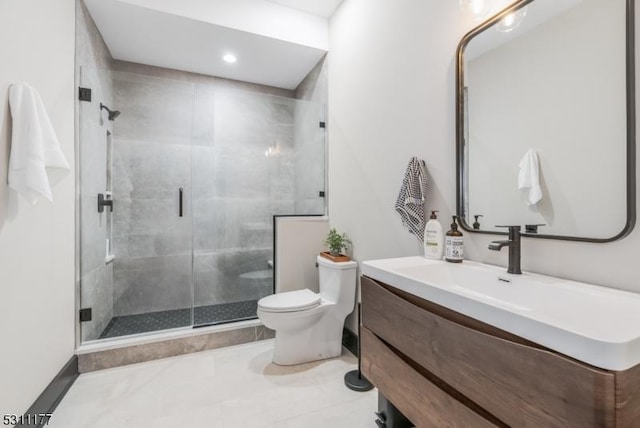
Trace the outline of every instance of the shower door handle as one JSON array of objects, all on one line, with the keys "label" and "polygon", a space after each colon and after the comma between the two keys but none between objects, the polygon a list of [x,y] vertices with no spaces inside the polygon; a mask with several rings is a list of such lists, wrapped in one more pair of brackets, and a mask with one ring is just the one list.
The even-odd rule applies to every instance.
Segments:
[{"label": "shower door handle", "polygon": [[179,188],[179,217],[183,217],[183,187]]}]

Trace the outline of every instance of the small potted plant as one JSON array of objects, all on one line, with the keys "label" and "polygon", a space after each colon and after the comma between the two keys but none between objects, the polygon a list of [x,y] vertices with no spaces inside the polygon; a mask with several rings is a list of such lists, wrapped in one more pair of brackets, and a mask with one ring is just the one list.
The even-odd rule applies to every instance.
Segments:
[{"label": "small potted plant", "polygon": [[350,260],[349,256],[340,253],[343,249],[346,250],[351,244],[350,240],[345,233],[339,234],[335,228],[331,228],[324,242],[328,246],[330,251],[321,253],[321,257],[322,256],[331,260],[335,262],[342,262]]}]

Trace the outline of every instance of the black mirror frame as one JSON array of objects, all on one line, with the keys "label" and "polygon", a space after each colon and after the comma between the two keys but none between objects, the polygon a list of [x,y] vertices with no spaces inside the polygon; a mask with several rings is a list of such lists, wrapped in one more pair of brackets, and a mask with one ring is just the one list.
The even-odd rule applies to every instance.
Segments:
[{"label": "black mirror frame", "polygon": [[[627,188],[626,204],[627,220],[621,232],[610,238],[589,238],[557,235],[535,234],[522,234],[523,236],[536,238],[601,243],[611,242],[625,237],[630,234],[635,225],[636,219],[636,123],[635,100],[635,0],[626,0],[626,94],[627,128],[626,160],[627,178],[626,182]],[[464,193],[462,188],[464,180],[464,67],[463,56],[464,50],[473,37],[488,29],[508,14],[529,4],[535,0],[518,0],[502,11],[473,29],[464,36],[457,47],[456,58],[456,200],[459,223],[464,230],[475,233],[497,235],[504,235],[504,232],[486,231],[470,228],[462,214],[464,210]]]}]

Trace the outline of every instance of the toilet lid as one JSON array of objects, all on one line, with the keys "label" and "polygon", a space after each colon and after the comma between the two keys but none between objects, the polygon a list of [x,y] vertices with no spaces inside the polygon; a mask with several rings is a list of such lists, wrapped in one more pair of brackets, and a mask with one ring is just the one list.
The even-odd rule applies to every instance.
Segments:
[{"label": "toilet lid", "polygon": [[317,307],[320,303],[321,299],[320,295],[315,293],[308,289],[294,291],[274,294],[263,298],[259,300],[258,305],[260,309],[272,312],[289,312],[305,310]]}]

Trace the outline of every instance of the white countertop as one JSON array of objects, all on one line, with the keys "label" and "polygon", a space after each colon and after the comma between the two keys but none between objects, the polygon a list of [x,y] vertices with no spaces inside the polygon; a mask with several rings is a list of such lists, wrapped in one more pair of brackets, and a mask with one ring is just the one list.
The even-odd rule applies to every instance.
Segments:
[{"label": "white countertop", "polygon": [[524,272],[520,275],[508,274],[504,268],[468,261],[458,264],[418,257],[405,257],[361,262],[361,273],[367,276],[534,342],[583,362],[608,370],[625,370],[640,363],[640,294],[584,283]]}]

